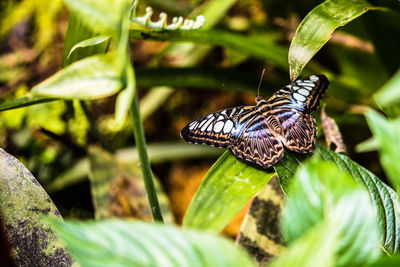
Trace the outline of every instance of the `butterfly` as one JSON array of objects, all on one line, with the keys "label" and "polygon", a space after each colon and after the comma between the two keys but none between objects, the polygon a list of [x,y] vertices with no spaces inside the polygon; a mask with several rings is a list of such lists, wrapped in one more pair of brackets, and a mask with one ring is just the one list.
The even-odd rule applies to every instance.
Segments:
[{"label": "butterfly", "polygon": [[269,168],[278,162],[284,156],[284,147],[292,151],[303,153],[308,153],[314,150],[317,131],[316,123],[311,114],[319,105],[319,101],[325,92],[329,83],[325,75],[312,75],[296,81],[279,90],[266,101],[259,95],[256,99],[256,105],[229,108],[212,113],[192,121],[182,129],[181,136],[184,140],[191,143],[211,145],[216,147],[229,148],[237,157],[259,165],[265,168]]}]

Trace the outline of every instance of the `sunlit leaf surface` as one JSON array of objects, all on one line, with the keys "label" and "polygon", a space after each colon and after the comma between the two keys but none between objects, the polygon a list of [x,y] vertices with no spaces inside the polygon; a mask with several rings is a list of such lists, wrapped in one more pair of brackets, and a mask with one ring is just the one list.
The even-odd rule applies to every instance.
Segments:
[{"label": "sunlit leaf surface", "polygon": [[53,228],[62,239],[73,256],[83,267],[88,266],[145,266],[149,267],[168,266],[205,266],[216,267],[243,266],[256,266],[244,252],[234,245],[232,241],[206,233],[192,230],[183,230],[171,225],[161,225],[139,222],[115,220],[106,220],[101,222],[62,222],[52,221]]},{"label": "sunlit leaf surface", "polygon": [[348,23],[361,15],[373,7],[366,0],[356,0],[352,1],[344,0],[327,0],[313,9],[312,11],[308,13],[299,26],[291,43],[289,51],[289,58],[290,74],[291,80],[295,80],[305,66],[311,59],[331,37],[331,35],[335,29]]},{"label": "sunlit leaf surface", "polygon": [[229,222],[243,207],[272,177],[275,173],[269,173],[262,169],[258,168],[235,157],[230,151],[226,151],[207,173],[191,203],[184,219],[184,226],[189,227],[194,227],[218,232],[224,228]]}]

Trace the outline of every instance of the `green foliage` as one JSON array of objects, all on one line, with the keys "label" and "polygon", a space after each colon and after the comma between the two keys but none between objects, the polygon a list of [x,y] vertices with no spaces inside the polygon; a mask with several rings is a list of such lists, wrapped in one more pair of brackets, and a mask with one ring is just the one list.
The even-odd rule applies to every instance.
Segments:
[{"label": "green foliage", "polygon": [[288,250],[282,254],[272,266],[360,266],[377,258],[380,250],[378,244],[378,231],[375,210],[372,204],[367,190],[360,185],[356,184],[350,175],[342,171],[332,162],[325,162],[316,156],[312,160],[308,161],[296,172],[290,193],[285,205],[282,217],[282,225],[283,231],[289,245]]},{"label": "green foliage", "polygon": [[393,76],[375,95],[375,99],[378,105],[382,107],[386,107],[391,105],[395,105],[400,103],[400,94],[398,89],[400,85],[400,70],[398,70]]},{"label": "green foliage", "polygon": [[400,170],[397,166],[397,164],[400,160],[400,119],[393,120],[389,120],[385,118],[381,115],[376,112],[371,110],[366,113],[366,117],[369,125],[373,133],[374,138],[378,141],[378,145],[380,154],[380,160],[383,167],[388,177],[395,186],[398,192],[400,188]]},{"label": "green foliage", "polygon": [[187,211],[184,222],[184,226],[214,231],[221,231],[250,199],[273,177],[274,173],[267,173],[260,169],[253,168],[243,161],[238,159],[229,151],[226,151],[208,172],[202,182]]},{"label": "green foliage", "polygon": [[346,24],[374,7],[366,1],[362,0],[351,1],[343,0],[327,0],[312,10],[303,20],[297,29],[296,34],[292,40],[289,52],[290,75],[292,82],[296,79],[304,67],[311,59],[323,46],[330,38],[335,29]]},{"label": "green foliage", "polygon": [[[399,249],[400,243],[400,230],[397,226],[400,219],[399,215],[400,209],[395,191],[385,184],[377,177],[372,173],[345,156],[329,150],[321,146],[317,146],[318,153],[327,161],[335,163],[340,170],[351,175],[354,180],[368,189],[372,201],[376,209],[376,212],[379,218],[378,222],[380,230],[380,242],[385,249],[390,253],[394,253]],[[295,179],[293,178],[297,168],[301,165],[301,159],[295,153],[287,153],[282,163],[276,167],[280,182],[286,192],[290,192],[292,184]],[[282,169],[281,164],[282,165],[286,167]]]},{"label": "green foliage", "polygon": [[[160,106],[167,112],[182,113],[163,122],[149,120],[149,128],[166,140],[169,129],[163,129],[167,123],[178,129],[187,119],[185,114],[189,109],[191,118],[196,112],[191,108],[179,110],[177,103],[188,105],[185,93],[178,92],[169,100],[173,90],[164,86],[212,89],[255,91],[256,79],[244,72],[267,65],[267,78],[261,89],[268,87],[271,93],[288,81],[285,72],[289,69],[291,80],[295,79],[319,50],[330,40],[326,48],[303,72],[326,73],[331,83],[325,100],[340,125],[352,129],[368,129],[360,116],[354,116],[352,112],[363,113],[367,106],[377,105],[390,115],[387,119],[372,110],[365,115],[375,143],[370,148],[378,149],[383,169],[392,183],[399,189],[399,121],[390,117],[399,113],[399,79],[397,43],[399,8],[389,2],[328,0],[315,7],[301,1],[293,2],[293,7],[263,9],[259,1],[250,1],[248,7],[233,0],[225,1],[212,0],[194,10],[188,18],[203,15],[206,19],[203,29],[197,30],[193,27],[167,27],[164,13],[157,22],[152,22],[150,9],[139,21],[162,30],[144,29],[130,23],[130,1],[64,0],[71,13],[65,38],[61,70],[46,80],[37,84],[42,76],[23,82],[16,80],[28,68],[22,63],[10,64],[16,59],[21,61],[25,54],[18,51],[0,59],[1,85],[23,84],[22,89],[33,86],[32,92],[22,97],[20,91],[11,94],[0,105],[0,111],[12,110],[1,115],[0,132],[21,131],[4,137],[3,143],[11,142],[24,150],[31,145],[35,160],[27,160],[28,166],[39,166],[41,176],[55,176],[46,189],[55,192],[86,179],[89,171],[88,142],[96,142],[115,154],[104,160],[102,152],[95,151],[90,154],[92,193],[97,218],[109,217],[106,206],[111,197],[110,183],[117,176],[128,176],[120,161],[133,169],[134,177],[142,179],[150,205],[145,204],[155,220],[163,220],[150,164],[168,160],[220,154],[189,145],[165,144],[147,146],[136,90],[161,86],[166,90],[162,93],[152,90],[145,102],[146,118]],[[271,266],[349,266],[397,264],[398,257],[377,259],[380,247],[388,254],[395,254],[400,248],[399,205],[396,192],[371,172],[355,162],[358,155],[350,154],[351,158],[317,145],[314,155],[300,155],[286,150],[284,158],[268,171],[237,159],[228,150],[209,170],[191,203],[184,220],[184,227],[220,232],[239,210],[276,174],[287,197],[282,226],[289,247]],[[203,232],[155,224],[114,220],[94,223],[62,222],[49,220],[74,257],[82,266],[116,265],[162,266],[255,266],[245,254],[228,241]],[[6,220],[28,218],[37,222],[38,214],[35,210],[58,212],[43,190],[27,193],[38,184],[25,182],[6,188],[19,180],[8,172],[18,173],[25,168],[19,163],[18,167],[2,168],[9,173],[2,176],[15,180],[0,183],[0,197]],[[43,35],[60,10],[60,2],[56,1],[39,11],[42,1],[25,0],[13,5],[15,9],[6,18],[0,29],[2,37],[29,14],[35,14],[39,27],[35,47],[44,47],[54,35],[53,28]],[[292,36],[287,14],[299,16],[307,14],[298,27],[290,46],[288,63],[286,35]],[[48,140],[29,143],[39,131],[64,142],[67,157],[58,146],[47,145]],[[117,135],[123,131],[131,133],[133,127],[136,149],[118,150],[108,143],[112,139],[124,147],[133,145]],[[104,136],[98,125],[113,114],[112,124],[114,137]],[[44,166],[63,159],[67,170],[49,174]],[[147,51],[148,40],[174,43],[162,49]],[[365,134],[360,130],[353,138],[347,131],[344,139],[363,138]],[[47,250],[53,253],[60,245],[49,230],[54,247]],[[108,109],[110,101],[115,101],[115,111],[102,111],[97,107]],[[370,160],[368,168],[379,172],[379,166]],[[25,194],[7,195],[22,186]],[[178,13],[187,12],[193,7],[180,9],[170,5]],[[142,42],[130,51],[129,41]],[[127,127],[126,116],[131,111],[131,125]],[[32,196],[38,208],[29,201],[20,202]],[[263,1],[266,6],[273,7],[273,1]],[[134,69],[131,58],[141,69]],[[95,100],[92,106],[82,102]],[[243,18],[247,11],[253,18]],[[10,40],[10,50],[17,48]],[[207,95],[201,103],[210,102]],[[5,206],[10,201],[19,204]],[[54,100],[68,100],[61,104]],[[163,174],[165,168],[156,171]],[[25,109],[11,110],[36,105]]]},{"label": "green foliage", "polygon": [[231,241],[206,233],[192,230],[180,229],[171,225],[148,224],[139,222],[116,220],[105,220],[101,222],[67,222],[51,221],[54,229],[65,243],[68,249],[81,266],[188,266],[252,266],[256,266],[243,251],[233,245]]},{"label": "green foliage", "polygon": [[121,74],[119,68],[115,69],[116,62],[114,53],[109,55],[94,56],[83,59],[72,64],[33,88],[32,91],[33,96],[42,97],[55,97],[63,99],[76,99],[87,100],[100,98],[112,95],[119,91],[122,88],[123,84],[120,78]]}]

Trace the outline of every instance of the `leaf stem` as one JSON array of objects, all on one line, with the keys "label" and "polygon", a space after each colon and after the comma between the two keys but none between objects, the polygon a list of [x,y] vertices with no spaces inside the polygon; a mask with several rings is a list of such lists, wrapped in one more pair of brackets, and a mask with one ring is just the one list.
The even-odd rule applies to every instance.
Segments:
[{"label": "leaf stem", "polygon": [[140,164],[142,171],[144,182],[153,218],[156,221],[163,222],[163,219],[160,207],[155,188],[153,177],[151,170],[147,152],[146,147],[146,143],[142,124],[137,96],[135,94],[130,110],[136,144],[138,152]]}]

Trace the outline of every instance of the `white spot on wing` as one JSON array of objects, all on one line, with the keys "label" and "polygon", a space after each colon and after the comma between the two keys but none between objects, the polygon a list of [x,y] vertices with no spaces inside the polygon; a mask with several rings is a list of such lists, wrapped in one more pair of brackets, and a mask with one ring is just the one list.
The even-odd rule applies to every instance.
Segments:
[{"label": "white spot on wing", "polygon": [[222,110],[224,111],[220,112],[220,114],[226,115],[226,110]]},{"label": "white spot on wing", "polygon": [[294,98],[298,101],[304,102],[306,99],[306,97],[296,92],[295,92],[292,94]]},{"label": "white spot on wing", "polygon": [[223,130],[223,131],[225,134],[230,132],[232,130],[233,126],[233,122],[231,120],[227,120],[225,123]]},{"label": "white spot on wing", "polygon": [[197,121],[195,121],[189,124],[189,130],[192,130],[196,127]]},{"label": "white spot on wing", "polygon": [[199,125],[199,128],[203,126],[207,121],[207,119],[205,119],[201,121]]},{"label": "white spot on wing", "polygon": [[215,123],[214,128],[214,132],[217,133],[221,132],[221,131],[224,126],[224,122],[223,121],[219,121]]},{"label": "white spot on wing", "polygon": [[[217,119],[217,121],[223,120],[224,118],[224,117],[220,115]],[[222,112],[221,111],[221,113],[222,113]]]},{"label": "white spot on wing", "polygon": [[303,86],[303,88],[309,90],[310,92],[313,88],[314,87],[307,86]]},{"label": "white spot on wing", "polygon": [[315,75],[311,75],[309,78],[311,81],[316,82],[319,80],[319,77]]},{"label": "white spot on wing", "polygon": [[293,86],[293,88],[292,86],[293,90],[297,90],[301,87],[297,86]]},{"label": "white spot on wing", "polygon": [[211,122],[207,129],[207,132],[210,132],[212,130],[213,126],[213,125]]},{"label": "white spot on wing", "polygon": [[295,83],[297,83],[297,85],[302,86],[314,86],[314,83],[311,81],[301,81],[301,82],[299,81]]},{"label": "white spot on wing", "polygon": [[299,89],[297,92],[305,96],[308,96],[310,92],[308,90],[304,89]]},{"label": "white spot on wing", "polygon": [[207,122],[202,126],[200,130],[203,131],[205,131],[208,126],[214,119],[214,117],[210,117],[212,118],[209,118]]}]

